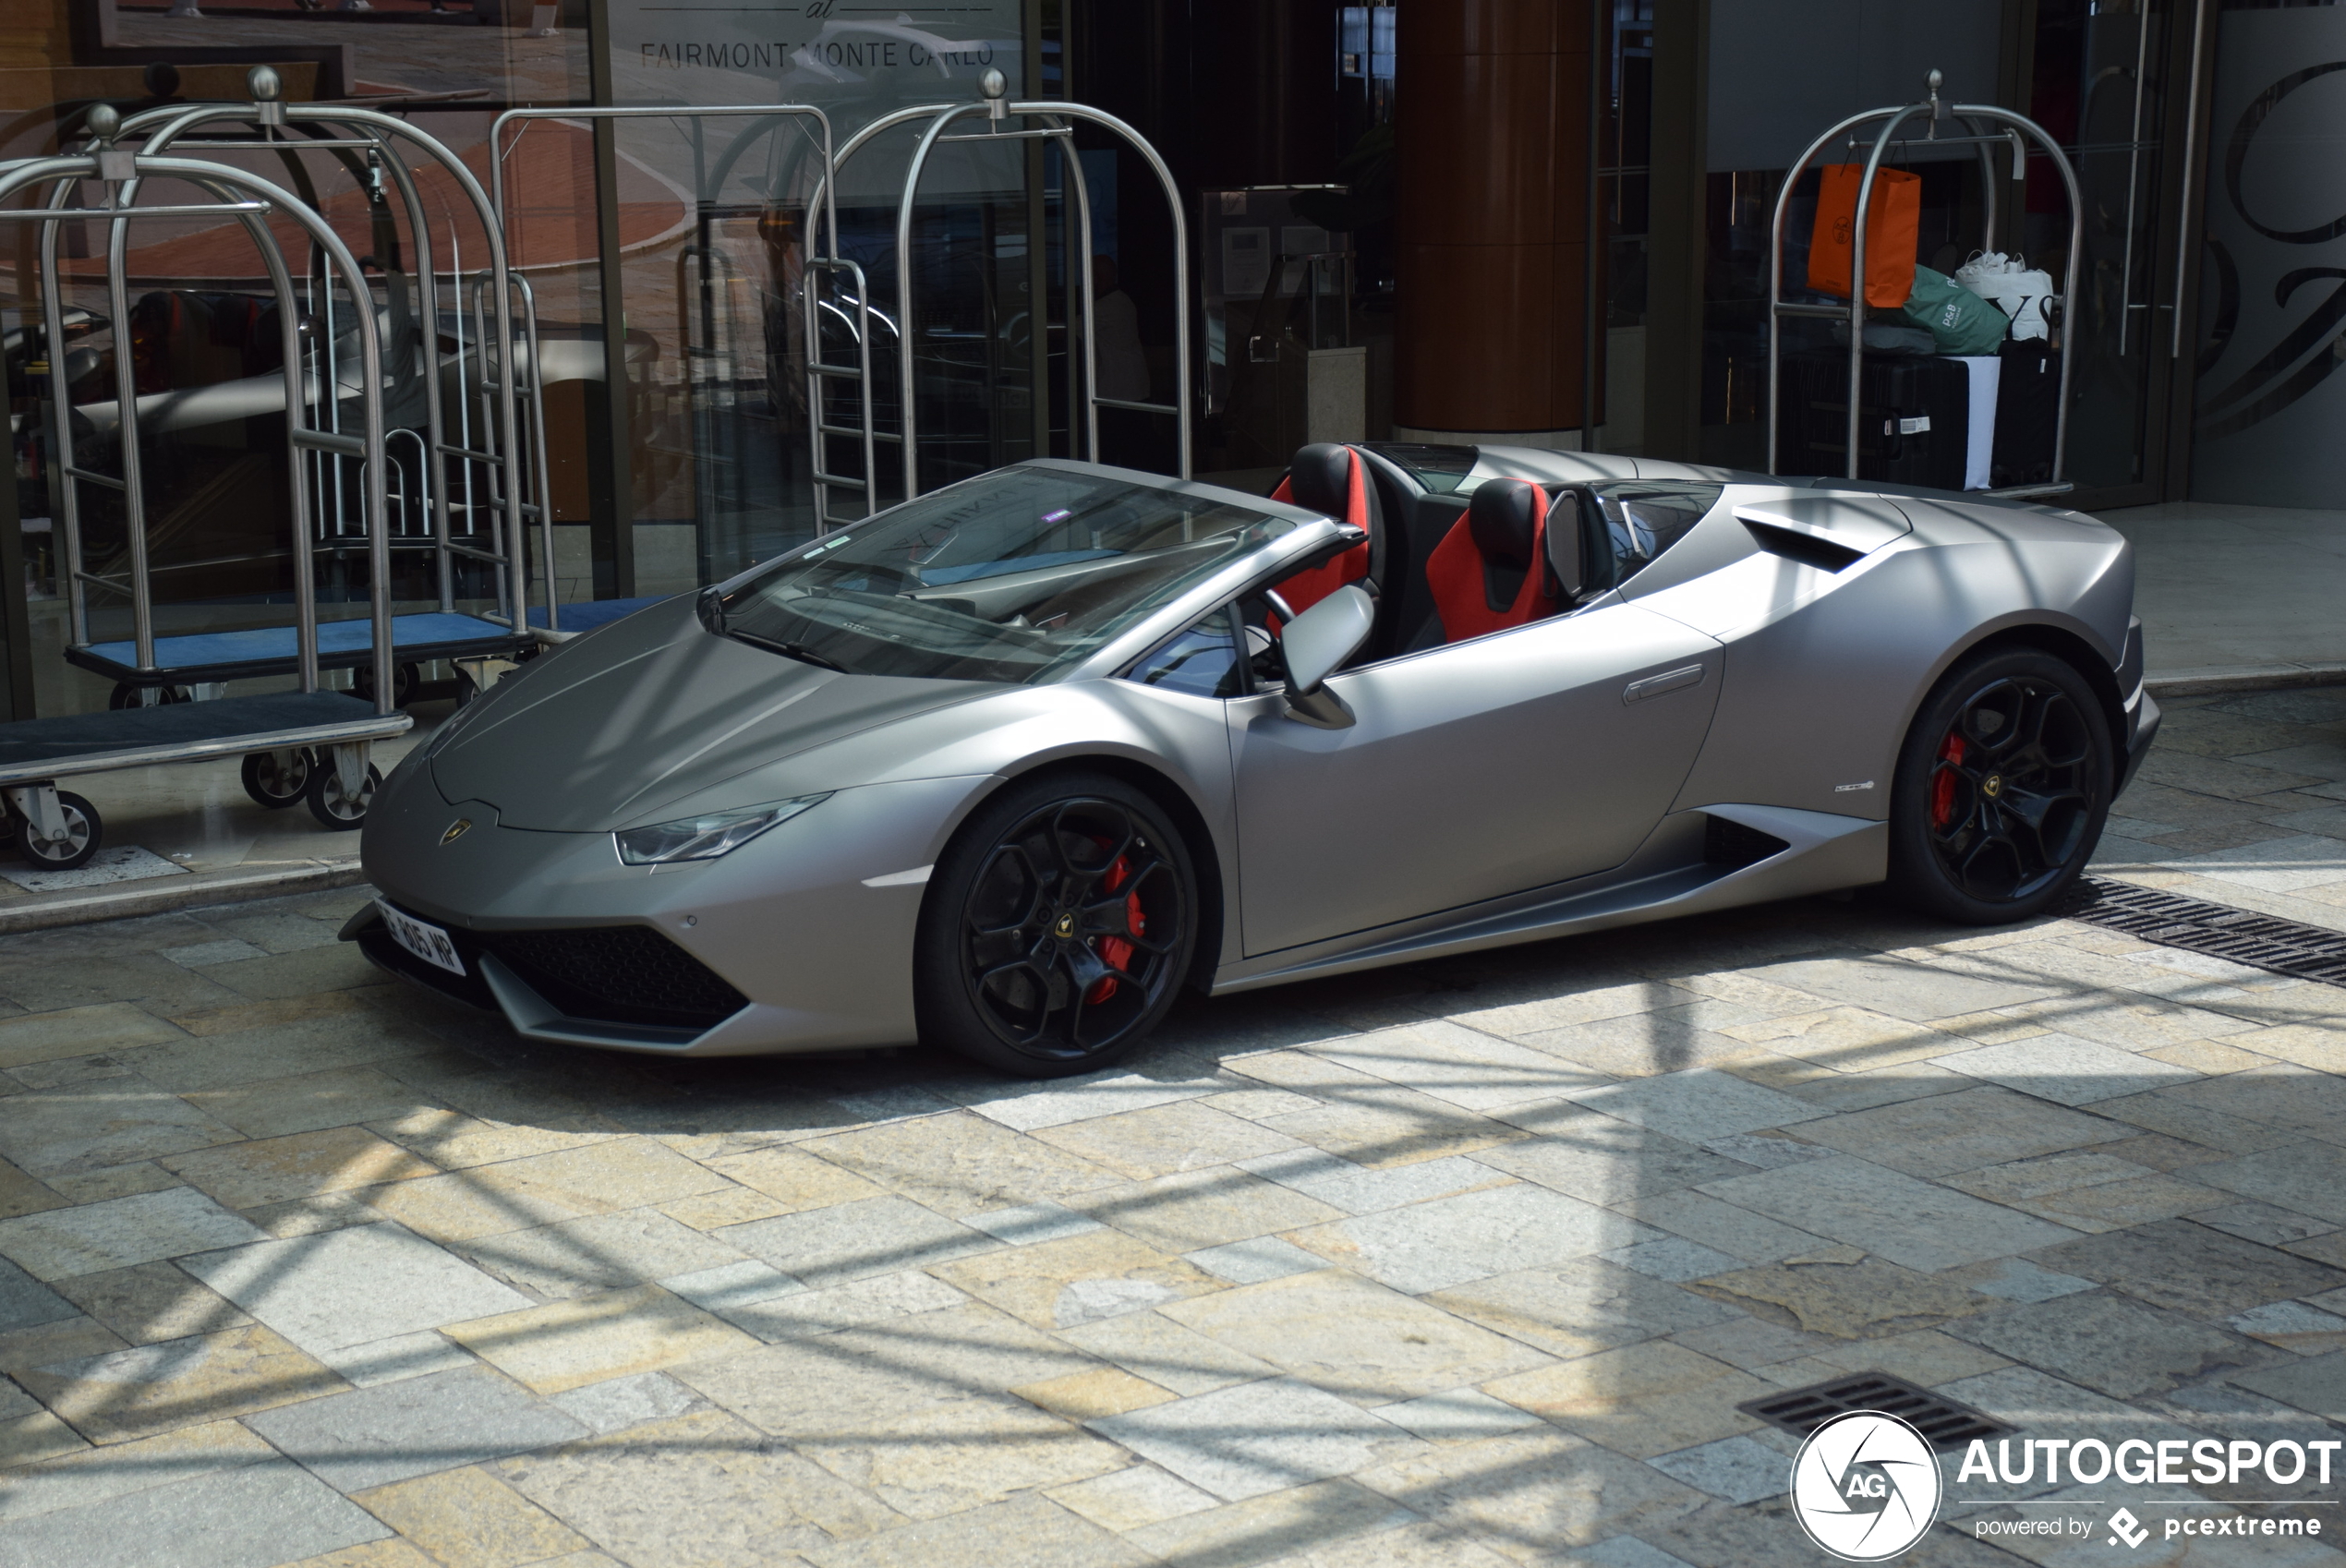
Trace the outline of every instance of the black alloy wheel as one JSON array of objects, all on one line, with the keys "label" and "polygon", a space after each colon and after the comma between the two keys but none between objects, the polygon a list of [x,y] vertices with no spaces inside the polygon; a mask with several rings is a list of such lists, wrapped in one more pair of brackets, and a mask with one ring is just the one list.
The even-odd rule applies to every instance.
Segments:
[{"label": "black alloy wheel", "polygon": [[1972,924],[2025,919],[2050,904],[2080,874],[2098,839],[2110,802],[2112,733],[2101,700],[2065,661],[2036,650],[2016,650],[1967,661],[1944,680],[1919,714],[1902,756],[1893,801],[1892,878],[1912,904]]},{"label": "black alloy wheel", "polygon": [[1014,1074],[1051,1078],[1095,1069],[1130,1051],[1163,1018],[1189,965],[1196,926],[1194,877],[1179,834],[1145,795],[1110,778],[1060,776],[1026,788],[1012,786],[979,809],[940,862],[923,908],[915,986],[923,1037]]}]

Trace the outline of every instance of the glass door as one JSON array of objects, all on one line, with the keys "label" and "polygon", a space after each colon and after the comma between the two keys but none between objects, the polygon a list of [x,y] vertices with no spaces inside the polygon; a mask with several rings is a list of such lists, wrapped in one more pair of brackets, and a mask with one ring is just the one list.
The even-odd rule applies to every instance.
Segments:
[{"label": "glass door", "polygon": [[[2067,503],[2086,510],[2155,502],[2179,488],[2186,453],[2192,334],[2186,313],[2197,257],[2186,250],[2184,229],[2198,224],[2197,168],[2205,139],[2192,124],[2195,101],[2206,90],[2197,48],[2205,33],[2207,0],[2037,0],[2028,111],[2062,145],[2075,171],[2082,195],[2083,240],[2074,319],[2062,325],[2066,352],[2073,356],[2066,473],[2078,488]],[[2049,158],[2031,159],[2019,238],[2029,261],[2062,281],[2068,234],[2067,203]]]},{"label": "glass door", "polygon": [[2196,356],[2195,426],[2190,476],[2192,500],[2267,506],[2331,508],[2346,477],[2346,448],[2335,438],[2346,408],[2346,225],[2337,177],[2346,155],[2346,11],[2335,6],[2264,6],[2221,0],[2212,56],[2209,152]]}]

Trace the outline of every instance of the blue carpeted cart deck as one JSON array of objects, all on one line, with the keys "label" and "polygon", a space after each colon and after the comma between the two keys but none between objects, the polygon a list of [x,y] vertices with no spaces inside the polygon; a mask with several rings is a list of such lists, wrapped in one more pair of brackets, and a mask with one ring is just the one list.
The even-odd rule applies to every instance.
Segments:
[{"label": "blue carpeted cart deck", "polygon": [[[593,630],[661,601],[664,596],[563,603],[558,606],[561,632],[574,634]],[[530,626],[542,627],[545,623],[545,612],[542,605],[528,609],[527,617]]]},{"label": "blue carpeted cart deck", "polygon": [[[179,685],[295,673],[297,669],[296,629],[289,625],[157,638],[154,669],[139,669],[134,644],[127,640],[67,648],[67,661],[107,678],[134,686]],[[393,617],[393,664],[421,663],[438,659],[491,657],[517,652],[531,645],[536,638],[492,621],[463,613],[426,612]],[[319,664],[321,669],[361,668],[371,662],[371,621],[360,618],[320,622],[318,629]],[[566,633],[585,633],[658,601],[647,597],[559,605],[560,630]],[[541,607],[529,612],[530,626],[543,627],[546,614]]]},{"label": "blue carpeted cart deck", "polygon": [[[128,640],[67,648],[67,661],[103,676],[136,686],[195,683],[296,673],[298,668],[296,627],[290,625],[157,638],[154,644],[156,669],[139,670],[134,645]],[[534,641],[528,634],[476,616],[436,612],[396,616],[392,621],[394,665],[453,657],[488,657],[517,651]],[[364,618],[321,622],[318,629],[320,668],[357,668],[371,662],[372,622]]]},{"label": "blue carpeted cart deck", "polygon": [[340,693],[279,694],[78,715],[0,725],[0,785],[12,785],[161,763],[193,761],[297,746],[315,746],[386,739],[405,732],[413,722],[405,713],[379,714],[370,704]]}]

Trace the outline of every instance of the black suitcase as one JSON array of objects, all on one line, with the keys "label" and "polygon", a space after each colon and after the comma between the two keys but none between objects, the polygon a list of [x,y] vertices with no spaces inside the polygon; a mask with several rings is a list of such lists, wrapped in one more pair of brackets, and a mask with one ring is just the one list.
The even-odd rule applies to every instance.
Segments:
[{"label": "black suitcase", "polygon": [[2008,340],[2000,346],[2001,362],[1990,479],[1995,487],[2044,483],[2051,479],[2059,407],[2060,357],[2046,339]]},{"label": "black suitcase", "polygon": [[[1956,359],[1934,356],[1868,355],[1862,367],[1858,476],[1867,480],[1962,490],[1965,477],[1970,402],[1970,368]],[[1784,475],[1844,476],[1848,360],[1845,351],[1787,353],[1781,360],[1778,470]]]}]

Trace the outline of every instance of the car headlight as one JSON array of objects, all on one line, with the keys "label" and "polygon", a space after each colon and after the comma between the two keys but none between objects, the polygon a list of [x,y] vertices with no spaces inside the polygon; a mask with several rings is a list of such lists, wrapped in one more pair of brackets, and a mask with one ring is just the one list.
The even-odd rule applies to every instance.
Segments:
[{"label": "car headlight", "polygon": [[727,853],[775,826],[800,814],[828,798],[828,792],[725,813],[697,816],[613,833],[621,861],[632,866],[714,859]]}]

